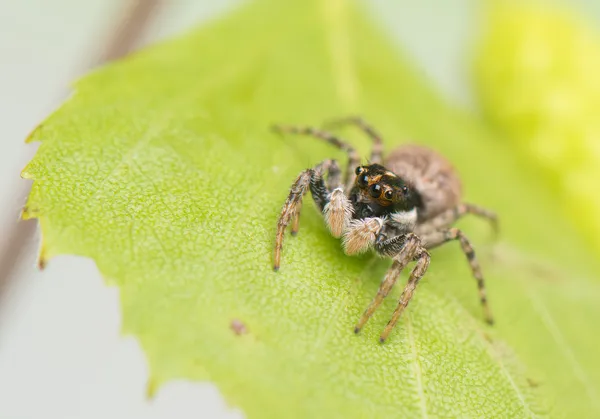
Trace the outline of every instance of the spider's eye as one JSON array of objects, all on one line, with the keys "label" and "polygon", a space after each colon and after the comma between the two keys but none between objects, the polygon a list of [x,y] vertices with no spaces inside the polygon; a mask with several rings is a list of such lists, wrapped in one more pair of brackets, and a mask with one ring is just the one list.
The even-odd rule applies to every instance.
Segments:
[{"label": "spider's eye", "polygon": [[386,199],[391,200],[392,200],[393,196],[393,192],[391,190],[387,190],[384,195]]},{"label": "spider's eye", "polygon": [[408,192],[408,188],[407,186],[403,186],[402,188],[402,192],[405,194],[409,193]]},{"label": "spider's eye", "polygon": [[369,190],[369,194],[374,198],[379,198],[381,194],[382,190],[381,186],[378,184],[374,184],[370,186]]},{"label": "spider's eye", "polygon": [[355,173],[357,176],[361,174],[364,170],[363,168],[359,166],[359,168],[358,166],[355,170]]},{"label": "spider's eye", "polygon": [[365,173],[364,175],[358,177],[357,180],[358,184],[363,187],[367,186],[368,184],[368,177]]}]

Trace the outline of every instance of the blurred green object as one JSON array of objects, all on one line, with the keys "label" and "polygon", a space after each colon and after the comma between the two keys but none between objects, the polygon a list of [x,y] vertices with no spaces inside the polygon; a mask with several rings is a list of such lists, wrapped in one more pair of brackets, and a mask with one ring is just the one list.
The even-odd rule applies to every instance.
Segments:
[{"label": "blurred green object", "polygon": [[535,3],[497,2],[488,10],[484,34],[479,44],[475,64],[475,78],[477,93],[485,114],[507,134],[506,138],[515,142],[535,164],[544,169],[553,189],[561,196],[565,217],[572,220],[600,254],[600,195],[599,191],[600,171],[600,34],[582,17],[569,10]]}]

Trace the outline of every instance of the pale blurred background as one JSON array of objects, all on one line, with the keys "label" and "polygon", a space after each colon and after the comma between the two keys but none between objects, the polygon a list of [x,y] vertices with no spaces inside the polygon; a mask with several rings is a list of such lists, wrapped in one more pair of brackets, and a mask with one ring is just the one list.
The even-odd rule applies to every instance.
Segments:
[{"label": "pale blurred background", "polygon": [[[117,289],[106,289],[92,261],[65,256],[52,260],[44,272],[38,271],[35,266],[37,240],[33,222],[16,225],[27,189],[27,182],[19,178],[20,171],[35,152],[36,145],[23,143],[29,132],[69,95],[69,82],[103,59],[120,54],[119,48],[134,49],[178,33],[195,24],[217,16],[240,2],[232,0],[205,1],[183,0],[164,1],[140,0],[1,0],[0,5],[0,393],[0,418],[199,418],[243,417],[240,412],[226,406],[215,387],[209,384],[174,383],[163,388],[153,402],[145,399],[145,381],[148,374],[144,356],[134,339],[120,337],[120,314]],[[422,70],[447,97],[461,106],[473,107],[468,74],[470,43],[476,30],[477,2],[465,0],[442,2],[438,0],[410,1],[372,0],[367,4],[388,31],[413,57]],[[600,2],[596,0],[571,2],[587,15],[600,20]],[[133,16],[126,25],[120,25],[125,16]]]}]

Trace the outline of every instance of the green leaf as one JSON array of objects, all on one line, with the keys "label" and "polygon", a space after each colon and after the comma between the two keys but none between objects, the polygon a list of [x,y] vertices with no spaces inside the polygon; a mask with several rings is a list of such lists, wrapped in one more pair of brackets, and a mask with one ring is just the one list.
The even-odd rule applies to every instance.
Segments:
[{"label": "green leaf", "polygon": [[[151,391],[173,377],[214,381],[228,400],[252,417],[529,417],[546,414],[590,417],[598,414],[599,358],[596,352],[599,338],[592,322],[599,318],[597,265],[557,208],[558,201],[527,166],[521,166],[511,150],[471,116],[446,104],[354,3],[338,0],[257,1],[212,25],[99,70],[76,83],[76,94],[34,132],[33,140],[42,142],[38,153],[23,174],[34,181],[25,216],[39,218],[43,236],[42,260],[66,253],[91,257],[108,281],[121,290],[124,332],[138,336],[152,370]],[[326,230],[321,217],[308,200],[303,212],[299,237],[285,240],[281,272],[272,272],[272,254],[277,216],[297,172],[328,157],[344,158],[342,154],[308,137],[278,137],[267,130],[272,122],[314,124],[348,113],[361,113],[384,133],[387,150],[410,139],[436,148],[455,162],[465,182],[467,199],[498,211],[502,224],[502,241],[493,248],[489,227],[477,219],[461,222],[479,251],[497,324],[493,329],[483,324],[474,280],[457,245],[433,251],[430,269],[398,326],[383,346],[376,339],[392,313],[406,275],[359,335],[352,333],[353,326],[375,293],[389,262],[371,256],[347,257]],[[365,156],[370,142],[350,129],[343,132]],[[232,322],[243,323],[248,333],[239,335],[231,331]]]}]

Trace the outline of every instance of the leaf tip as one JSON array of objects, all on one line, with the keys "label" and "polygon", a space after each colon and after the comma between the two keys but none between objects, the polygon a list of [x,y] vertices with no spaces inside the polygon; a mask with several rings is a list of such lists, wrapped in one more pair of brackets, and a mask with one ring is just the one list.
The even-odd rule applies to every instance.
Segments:
[{"label": "leaf tip", "polygon": [[37,261],[36,263],[39,270],[41,271],[45,269],[47,265],[49,259],[47,253],[46,247],[45,247],[43,239],[40,239],[40,244],[38,252]]},{"label": "leaf tip", "polygon": [[25,139],[25,143],[30,143],[34,141],[36,136],[42,128],[44,124],[42,123],[40,123],[29,133]]},{"label": "leaf tip", "polygon": [[151,376],[148,380],[146,387],[146,397],[149,399],[153,399],[156,394],[156,392],[158,387],[158,383],[156,379],[152,377]]},{"label": "leaf tip", "polygon": [[28,206],[26,204],[21,210],[19,215],[19,219],[24,220],[30,219],[31,217],[31,212]]}]

